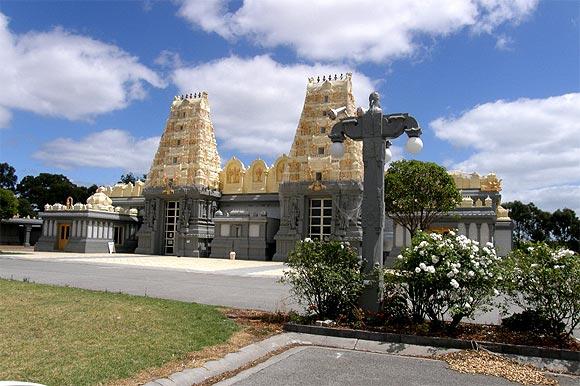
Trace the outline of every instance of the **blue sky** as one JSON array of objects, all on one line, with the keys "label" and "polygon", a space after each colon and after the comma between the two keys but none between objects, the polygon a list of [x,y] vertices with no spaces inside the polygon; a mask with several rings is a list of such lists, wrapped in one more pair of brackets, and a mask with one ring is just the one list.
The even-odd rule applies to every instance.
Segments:
[{"label": "blue sky", "polygon": [[[580,1],[495,0],[419,0],[306,2],[301,0],[223,1],[25,2],[0,0],[0,161],[13,164],[19,177],[42,172],[63,173],[79,184],[112,184],[125,172],[147,173],[174,94],[207,90],[222,162],[235,155],[248,163],[259,156],[271,163],[280,153],[288,152],[301,110],[308,76],[351,71],[358,105],[366,105],[369,92],[375,89],[381,93],[384,112],[408,111],[418,119],[424,131],[424,150],[417,158],[470,172],[496,172],[504,182],[504,200],[534,201],[545,209],[570,207],[580,212]],[[403,139],[396,142],[398,157],[411,157],[400,150]]]}]

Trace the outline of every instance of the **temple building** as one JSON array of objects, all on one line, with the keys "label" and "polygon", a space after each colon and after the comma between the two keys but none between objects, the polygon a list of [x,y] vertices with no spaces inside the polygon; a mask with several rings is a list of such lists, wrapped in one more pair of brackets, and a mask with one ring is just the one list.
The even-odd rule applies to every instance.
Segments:
[{"label": "temple building", "polygon": [[[207,92],[176,96],[171,105],[166,125],[144,186],[118,184],[113,187],[99,189],[101,193],[111,200],[112,206],[138,212],[138,231],[129,230],[129,240],[134,242],[135,252],[147,254],[226,258],[234,251],[237,259],[285,260],[297,241],[307,238],[344,240],[359,248],[362,240],[361,213],[363,186],[362,143],[346,139],[344,157],[337,159],[330,155],[331,142],[328,135],[332,127],[331,110],[343,112],[351,116],[356,114],[356,106],[352,90],[351,73],[308,78],[304,104],[290,151],[279,156],[271,166],[259,158],[247,165],[234,156],[221,167],[211,116]],[[482,176],[457,172],[451,173],[464,199],[455,210],[439,219],[433,226],[433,230],[455,229],[475,240],[494,243],[500,254],[504,255],[511,250],[511,221],[501,205],[501,181],[493,174]],[[69,208],[61,211],[68,215],[55,216],[55,205],[43,212],[47,225],[38,245],[58,246],[55,236],[62,221],[78,221]],[[384,235],[385,251],[393,255],[410,243],[410,235],[401,227],[387,218]],[[89,234],[84,225],[77,225],[73,234],[77,237]],[[119,221],[128,221],[119,213]],[[105,233],[112,242],[113,233]],[[107,229],[116,224],[110,221]]]}]

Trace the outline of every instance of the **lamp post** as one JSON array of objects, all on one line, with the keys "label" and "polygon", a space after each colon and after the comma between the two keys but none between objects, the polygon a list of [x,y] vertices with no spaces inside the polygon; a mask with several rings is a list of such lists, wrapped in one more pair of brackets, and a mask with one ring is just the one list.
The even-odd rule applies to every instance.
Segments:
[{"label": "lamp post", "polygon": [[[380,96],[376,91],[369,95],[369,109],[365,111],[359,107],[356,117],[348,117],[341,119],[333,127],[329,137],[332,142],[331,153],[333,157],[340,158],[344,153],[343,141],[348,137],[354,140],[363,141],[363,153],[364,173],[362,209],[362,228],[363,232],[362,247],[362,257],[364,261],[364,271],[368,278],[375,267],[383,267],[383,231],[385,215],[384,202],[384,170],[385,162],[391,159],[390,139],[394,139],[406,133],[408,137],[406,148],[407,152],[415,153],[419,152],[423,145],[420,136],[422,132],[415,118],[406,113],[383,115],[380,105]],[[365,309],[371,311],[377,311],[382,294],[377,292],[381,287],[372,286],[368,285],[361,299],[361,306]],[[336,119],[338,114],[346,110],[342,108],[330,112],[330,119]]]}]

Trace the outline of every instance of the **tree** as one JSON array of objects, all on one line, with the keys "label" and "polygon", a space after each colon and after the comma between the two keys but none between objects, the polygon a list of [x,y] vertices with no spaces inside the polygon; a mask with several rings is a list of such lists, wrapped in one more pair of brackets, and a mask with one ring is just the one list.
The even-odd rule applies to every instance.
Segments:
[{"label": "tree", "polygon": [[73,198],[74,202],[85,202],[88,197],[97,189],[96,185],[89,187],[78,186],[71,182],[68,178],[63,175],[57,174],[41,173],[37,176],[25,176],[17,186],[17,191],[20,195],[20,197],[25,198],[31,203],[32,207],[43,210],[45,204],[64,203],[68,196]]},{"label": "tree", "polygon": [[401,225],[408,229],[413,237],[419,230],[427,230],[432,222],[441,215],[455,208],[461,200],[461,195],[457,189],[453,179],[444,168],[434,163],[414,160],[400,160],[392,163],[385,176],[385,209],[388,216]]},{"label": "tree", "polygon": [[12,191],[7,189],[0,189],[0,219],[7,219],[11,218],[18,213],[18,200]]},{"label": "tree", "polygon": [[578,253],[580,250],[580,221],[573,210],[566,208],[562,209],[559,209],[552,213],[550,220],[550,227],[549,227],[552,239],[554,243],[564,245]]},{"label": "tree", "polygon": [[146,178],[146,174],[143,174],[142,177],[138,178],[131,172],[130,172],[126,174],[123,174],[118,182],[118,183],[122,183],[126,184],[129,183],[136,184],[134,183],[138,180],[143,180],[143,182]]},{"label": "tree", "polygon": [[9,190],[14,191],[16,186],[17,177],[15,168],[7,163],[0,163],[0,188]]},{"label": "tree", "polygon": [[23,197],[19,197],[18,200],[18,213],[21,217],[25,217],[30,216],[31,218],[36,216],[36,213],[32,207],[32,206],[29,200]]}]

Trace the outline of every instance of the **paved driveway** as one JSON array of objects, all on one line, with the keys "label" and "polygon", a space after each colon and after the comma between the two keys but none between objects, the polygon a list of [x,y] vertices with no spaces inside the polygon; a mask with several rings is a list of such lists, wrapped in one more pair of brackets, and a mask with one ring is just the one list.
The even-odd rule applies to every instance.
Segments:
[{"label": "paved driveway", "polygon": [[211,259],[169,258],[162,256],[121,255],[117,256],[100,255],[82,256],[70,254],[64,255],[34,254],[36,255],[0,255],[0,278],[22,280],[28,280],[39,283],[71,286],[81,288],[116,292],[216,305],[272,311],[287,311],[292,306],[289,297],[289,288],[277,282],[284,266],[280,263],[235,261]]}]

